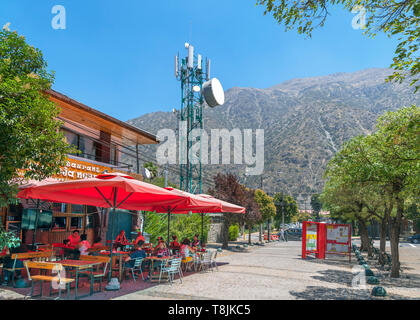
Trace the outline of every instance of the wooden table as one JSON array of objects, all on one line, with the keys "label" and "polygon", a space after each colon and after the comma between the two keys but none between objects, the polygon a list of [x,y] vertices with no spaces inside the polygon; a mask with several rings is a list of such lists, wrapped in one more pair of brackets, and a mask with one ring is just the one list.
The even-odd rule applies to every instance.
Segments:
[{"label": "wooden table", "polygon": [[[91,295],[93,294],[93,267],[101,264],[102,262],[89,261],[81,260],[60,260],[62,261],[57,262],[63,266],[63,267],[71,269],[75,269],[76,273],[75,298],[76,299]],[[78,285],[79,273],[81,271],[90,271],[91,284],[90,289],[90,294],[82,296],[77,296]]]},{"label": "wooden table", "polygon": [[159,280],[159,275],[154,275],[154,261],[167,261],[172,258],[171,256],[167,257],[160,257],[154,256],[150,256],[143,259],[146,260],[150,261],[149,270],[150,277],[149,281],[152,282],[160,281]]},{"label": "wooden table", "polygon": [[[132,253],[130,252],[125,252],[119,251],[117,252],[113,252],[112,255],[111,268],[110,266],[111,277],[112,275],[112,271],[114,268],[117,260],[118,258],[119,264],[119,269],[118,267],[119,274],[118,278],[120,283],[124,280],[123,277],[123,267],[125,258],[129,256]],[[106,252],[100,252],[100,254],[110,256],[110,252],[108,251],[104,251]]]}]

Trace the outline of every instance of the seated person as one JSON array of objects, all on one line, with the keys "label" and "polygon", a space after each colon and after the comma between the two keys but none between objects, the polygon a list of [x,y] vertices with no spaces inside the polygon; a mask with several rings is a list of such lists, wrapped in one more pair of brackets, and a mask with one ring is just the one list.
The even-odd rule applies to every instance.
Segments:
[{"label": "seated person", "polygon": [[200,241],[198,239],[198,234],[195,234],[192,241],[191,246],[194,248],[198,248],[200,245]]},{"label": "seated person", "polygon": [[142,241],[144,244],[145,240],[145,239],[141,233],[142,232],[138,232],[137,237],[134,242],[135,245],[138,244],[139,241]]},{"label": "seated person", "polygon": [[[61,248],[58,254],[59,256],[63,257],[65,255],[67,248]],[[68,246],[68,245],[70,241],[68,239],[64,239],[63,242],[64,245],[67,246]]]},{"label": "seated person", "polygon": [[155,254],[159,257],[165,257],[170,256],[170,252],[166,245],[166,244],[162,239],[155,248]]},{"label": "seated person", "polygon": [[161,242],[164,241],[163,238],[159,236],[157,239],[158,243],[153,249],[153,251],[156,251],[158,248]]},{"label": "seated person", "polygon": [[79,252],[80,250],[80,255],[88,255],[88,251],[87,251],[91,246],[89,242],[87,240],[87,236],[86,234],[82,234],[80,238],[81,240],[81,241],[78,246]]},{"label": "seated person", "polygon": [[126,238],[125,231],[123,230],[122,229],[120,233],[117,237],[114,243],[114,248],[122,247],[128,244],[128,240]]},{"label": "seated person", "polygon": [[190,240],[187,238],[185,238],[182,243],[180,250],[180,253],[183,259],[182,258],[182,262],[190,262],[192,259],[192,254],[195,253],[195,249],[190,246]]},{"label": "seated person", "polygon": [[[13,268],[14,261],[11,257],[12,254],[19,253],[24,253],[29,251],[25,244],[22,243],[19,247],[9,249],[8,251],[10,252],[10,256],[6,256],[4,259],[3,268]],[[4,275],[4,280],[3,285],[8,285],[9,279],[13,278],[12,277],[12,273],[8,271],[4,270],[3,269]],[[21,260],[16,260],[15,268],[23,268],[24,266],[23,261]],[[21,278],[21,270],[15,270],[16,278]]]},{"label": "seated person", "polygon": [[175,247],[179,247],[182,245],[177,241],[178,239],[176,235],[173,235],[172,237],[173,241],[170,243],[170,247],[172,248]]},{"label": "seated person", "polygon": [[94,245],[93,243],[92,248],[101,247],[104,245],[101,243],[102,238],[101,240],[101,237],[96,237],[94,241]]},{"label": "seated person", "polygon": [[142,246],[144,243],[144,242],[140,240],[135,246],[135,251],[130,254],[124,261],[125,263],[125,267],[129,268],[133,268],[134,267],[135,259],[139,258],[143,258],[143,260],[146,256],[146,252],[143,250],[142,251]]},{"label": "seated person", "polygon": [[76,248],[78,245],[80,241],[79,230],[74,230],[72,234],[68,238],[69,241],[68,246]]}]

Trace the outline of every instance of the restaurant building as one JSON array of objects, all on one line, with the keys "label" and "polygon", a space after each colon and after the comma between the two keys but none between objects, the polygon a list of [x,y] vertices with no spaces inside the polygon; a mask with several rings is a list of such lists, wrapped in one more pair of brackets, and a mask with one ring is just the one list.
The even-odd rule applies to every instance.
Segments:
[{"label": "restaurant building", "polygon": [[[52,178],[62,181],[91,178],[102,173],[120,172],[125,173],[137,179],[142,181],[141,168],[142,164],[140,158],[138,147],[139,145],[160,143],[156,136],[96,110],[53,90],[48,90],[50,101],[55,102],[60,111],[58,118],[63,123],[61,129],[68,143],[77,147],[80,153],[67,155],[65,166],[61,168],[60,173]],[[109,214],[106,209],[88,206],[63,203],[43,203],[39,206],[35,201],[27,200],[21,200],[19,204],[0,209],[0,222],[7,230],[15,232],[25,244],[39,243],[44,244],[58,243],[63,241],[76,229],[88,235],[88,241],[92,242],[97,236],[101,236],[103,244],[110,237],[109,230],[107,229]],[[139,225],[139,214],[122,210],[116,217],[118,217],[116,227],[126,230],[127,235]],[[34,214],[37,208],[41,209],[44,214]],[[34,221],[30,221],[32,216],[37,216],[34,228]]]}]

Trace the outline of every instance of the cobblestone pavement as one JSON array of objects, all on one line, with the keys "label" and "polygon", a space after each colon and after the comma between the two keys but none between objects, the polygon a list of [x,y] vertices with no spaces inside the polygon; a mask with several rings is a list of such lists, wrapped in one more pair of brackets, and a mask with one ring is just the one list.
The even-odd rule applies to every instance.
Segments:
[{"label": "cobblestone pavement", "polygon": [[[367,285],[367,289],[353,289],[352,284],[353,276],[352,269],[356,262],[354,258],[351,265],[346,257],[332,257],[324,261],[315,259],[302,260],[300,257],[301,243],[296,241],[278,242],[267,244],[263,247],[253,247],[245,252],[229,253],[217,259],[219,263],[223,263],[218,271],[194,274],[184,279],[182,285],[178,279],[172,286],[165,284],[116,298],[119,299],[136,299],[140,300],[157,299],[193,300],[208,299],[230,299],[234,300],[253,299],[374,299],[369,295],[373,286]],[[406,299],[415,298],[420,299],[420,286],[412,279],[396,280],[402,282],[394,288],[396,281],[387,280],[388,286],[383,285],[389,293],[388,297],[379,299]],[[387,276],[381,274],[384,283]],[[375,273],[380,273],[374,269]]]}]

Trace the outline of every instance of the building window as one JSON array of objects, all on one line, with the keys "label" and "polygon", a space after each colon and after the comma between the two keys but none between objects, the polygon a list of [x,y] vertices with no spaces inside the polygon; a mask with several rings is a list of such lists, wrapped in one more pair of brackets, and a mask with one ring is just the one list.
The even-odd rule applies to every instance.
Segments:
[{"label": "building window", "polygon": [[83,205],[72,204],[71,207],[71,213],[76,214],[83,214]]},{"label": "building window", "polygon": [[52,208],[53,212],[57,212],[66,213],[67,211],[67,204],[63,203],[53,203]]},{"label": "building window", "polygon": [[81,229],[82,227],[83,220],[82,217],[71,217],[71,221],[70,226],[72,229]]},{"label": "building window", "polygon": [[67,225],[67,218],[65,217],[53,217],[53,229],[66,229]]}]

